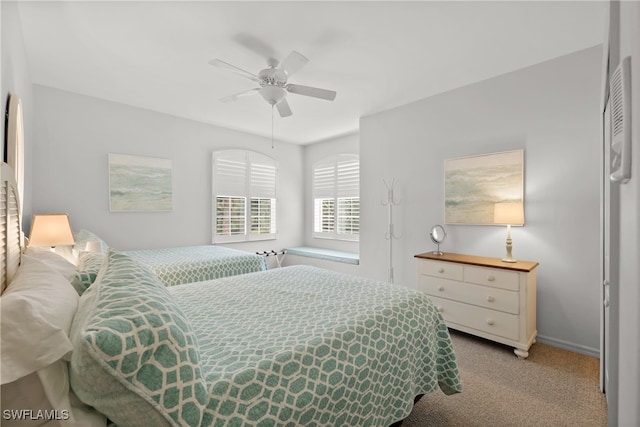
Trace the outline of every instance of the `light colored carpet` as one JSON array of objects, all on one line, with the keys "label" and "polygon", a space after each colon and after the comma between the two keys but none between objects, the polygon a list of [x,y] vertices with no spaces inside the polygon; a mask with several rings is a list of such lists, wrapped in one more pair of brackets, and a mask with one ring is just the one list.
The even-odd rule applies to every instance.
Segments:
[{"label": "light colored carpet", "polygon": [[402,423],[402,427],[451,426],[518,426],[552,427],[559,426],[607,426],[606,396],[599,391],[599,359],[586,356],[539,343],[533,344],[528,359],[520,360],[514,354],[512,348],[455,331],[451,332],[462,380],[463,392],[449,397],[439,391],[425,396],[418,402],[410,416]]}]

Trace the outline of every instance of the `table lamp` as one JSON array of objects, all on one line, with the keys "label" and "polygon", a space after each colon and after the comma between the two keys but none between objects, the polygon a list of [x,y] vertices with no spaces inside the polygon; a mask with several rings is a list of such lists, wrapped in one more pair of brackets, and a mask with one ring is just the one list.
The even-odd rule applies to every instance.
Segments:
[{"label": "table lamp", "polygon": [[524,225],[524,219],[523,204],[520,202],[509,202],[507,203],[496,203],[494,209],[494,223],[496,224],[507,225],[506,252],[506,256],[501,260],[504,262],[508,262],[513,263],[518,261],[512,256],[512,248],[511,225]]},{"label": "table lamp", "polygon": [[67,245],[72,245],[75,243],[68,216],[67,214],[34,214],[29,239],[28,246],[37,247],[42,247],[49,246],[53,252],[56,246]]}]

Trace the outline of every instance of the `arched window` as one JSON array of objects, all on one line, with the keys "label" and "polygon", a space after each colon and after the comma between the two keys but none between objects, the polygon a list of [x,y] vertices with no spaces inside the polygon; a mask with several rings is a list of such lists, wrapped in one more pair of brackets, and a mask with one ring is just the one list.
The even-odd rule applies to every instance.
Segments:
[{"label": "arched window", "polygon": [[277,169],[275,160],[265,155],[255,152],[244,150],[220,150],[213,153],[212,163],[213,193],[213,243],[237,242],[251,240],[264,240],[276,238],[276,193]]}]

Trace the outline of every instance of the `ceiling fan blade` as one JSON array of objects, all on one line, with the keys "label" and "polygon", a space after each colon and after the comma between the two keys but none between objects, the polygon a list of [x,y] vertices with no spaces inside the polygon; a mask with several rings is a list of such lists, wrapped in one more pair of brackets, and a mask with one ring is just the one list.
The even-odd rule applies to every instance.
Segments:
[{"label": "ceiling fan blade", "polygon": [[301,85],[291,84],[287,84],[286,87],[287,91],[291,93],[323,99],[333,101],[336,96],[336,92],[334,91]]},{"label": "ceiling fan blade", "polygon": [[209,64],[220,68],[229,70],[243,77],[247,78],[256,82],[259,82],[259,78],[257,75],[235,66],[219,59],[214,59],[210,61],[209,60]]},{"label": "ceiling fan blade", "polygon": [[288,117],[292,115],[292,112],[286,98],[285,98],[276,104],[277,108],[280,116],[284,118],[284,117]]},{"label": "ceiling fan blade", "polygon": [[263,41],[256,37],[248,33],[243,32],[232,37],[235,41],[248,49],[264,58],[269,66],[276,67],[279,65],[279,60],[275,58],[277,55],[273,48]]},{"label": "ceiling fan blade", "polygon": [[284,71],[288,77],[292,75],[292,74],[296,72],[309,62],[309,60],[301,54],[293,50],[282,63],[280,69]]},{"label": "ceiling fan blade", "polygon": [[227,102],[234,101],[241,97],[251,95],[258,92],[261,88],[255,88],[244,91],[228,96],[221,98],[220,99],[221,102]]}]

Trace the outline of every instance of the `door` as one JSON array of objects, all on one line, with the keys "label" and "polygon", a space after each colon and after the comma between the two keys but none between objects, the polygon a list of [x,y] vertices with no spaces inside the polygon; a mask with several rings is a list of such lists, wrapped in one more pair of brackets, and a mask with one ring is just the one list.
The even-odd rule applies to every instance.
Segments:
[{"label": "door", "polygon": [[613,158],[611,147],[610,104],[607,100],[603,114],[603,145],[602,204],[602,310],[601,314],[602,322],[601,347],[601,388],[606,394],[609,411],[609,425],[617,425],[618,380],[619,320],[618,308],[619,298],[619,275],[618,270],[619,248],[619,233],[620,229],[619,218],[619,185],[610,179]]}]

